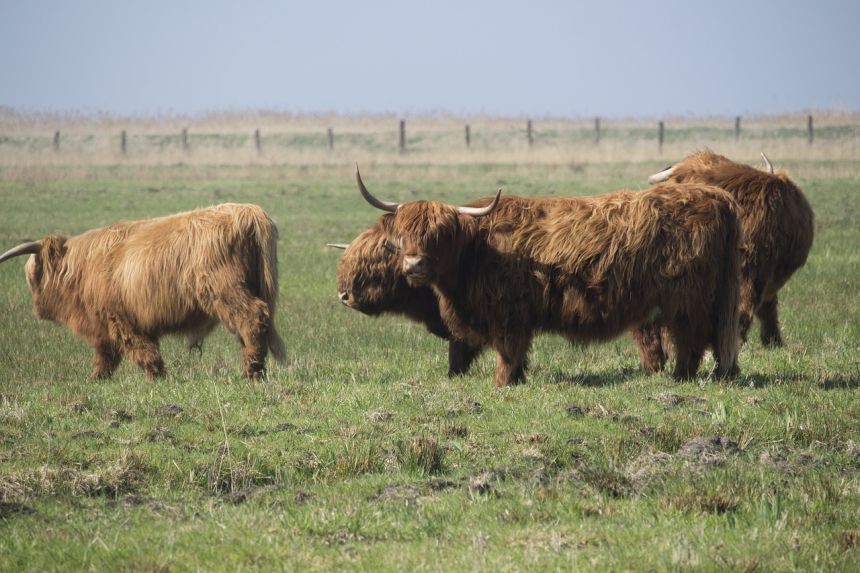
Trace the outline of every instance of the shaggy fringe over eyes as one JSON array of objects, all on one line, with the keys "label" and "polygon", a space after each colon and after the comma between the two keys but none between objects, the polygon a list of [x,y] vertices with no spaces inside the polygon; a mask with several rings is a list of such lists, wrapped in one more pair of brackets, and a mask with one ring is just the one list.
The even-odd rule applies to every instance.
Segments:
[{"label": "shaggy fringe over eyes", "polygon": [[397,256],[384,247],[387,239],[381,224],[364,231],[355,239],[351,243],[341,256],[338,265],[338,289],[342,291],[352,288],[356,282],[358,287],[363,287],[372,284],[378,284],[387,292],[393,289],[399,278],[398,263]]},{"label": "shaggy fringe over eyes", "polygon": [[453,207],[441,203],[426,201],[417,201],[413,203],[401,205],[396,216],[391,223],[389,233],[399,240],[409,238],[420,251],[432,250],[441,245],[453,246],[458,237],[460,226],[460,217]]}]

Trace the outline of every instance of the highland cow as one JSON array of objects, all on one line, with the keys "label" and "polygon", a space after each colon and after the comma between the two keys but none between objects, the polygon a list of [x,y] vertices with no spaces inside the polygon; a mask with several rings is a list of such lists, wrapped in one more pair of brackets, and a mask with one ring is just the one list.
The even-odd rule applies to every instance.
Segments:
[{"label": "highland cow", "polygon": [[451,377],[467,373],[474,359],[480,354],[481,348],[475,348],[453,338],[442,320],[436,295],[430,287],[411,287],[400,270],[396,251],[386,240],[385,233],[379,224],[362,233],[348,245],[330,245],[345,250],[338,263],[337,274],[339,299],[346,306],[369,316],[377,316],[383,313],[397,314],[424,325],[431,334],[448,341],[449,373]]},{"label": "highland cow", "polygon": [[92,378],[110,377],[125,354],[144,371],[149,379],[165,373],[158,342],[162,334],[184,333],[190,344],[199,344],[219,322],[240,338],[246,376],[254,378],[264,372],[264,361],[269,348],[278,361],[286,360],[285,346],[274,325],[275,307],[278,294],[277,229],[265,212],[255,205],[225,204],[154,219],[118,223],[67,238],[55,235],[19,245],[0,256],[0,263],[19,255],[32,254],[26,265],[26,278],[32,294],[36,318],[62,323],[87,340],[95,351]]},{"label": "highland cow", "polygon": [[814,228],[813,211],[800,189],[783,173],[774,173],[770,162],[762,152],[767,172],[735,162],[706,149],[688,156],[680,162],[648,178],[650,183],[693,183],[719,186],[730,194],[738,203],[743,234],[741,244],[741,289],[740,312],[741,339],[745,341],[754,314],[759,319],[761,326],[760,336],[762,344],[767,347],[781,346],[783,342],[778,319],[778,292],[798,269],[804,265],[813,242]]},{"label": "highland cow", "polygon": [[399,205],[378,200],[367,191],[357,171],[360,194],[373,206],[389,212],[380,221],[390,244],[398,249],[401,271],[411,286],[431,286],[438,297],[442,318],[454,337],[475,347],[490,346],[497,352],[495,383],[499,387],[524,381],[529,348],[536,331],[556,332],[573,341],[607,340],[660,314],[676,349],[675,378],[690,378],[696,374],[706,347],[713,347],[719,376],[733,375],[737,369],[740,228],[733,199],[719,188],[701,185],[664,185],[643,193],[623,191],[598,197],[561,199],[496,198],[487,207],[455,207],[436,202],[418,201]]}]

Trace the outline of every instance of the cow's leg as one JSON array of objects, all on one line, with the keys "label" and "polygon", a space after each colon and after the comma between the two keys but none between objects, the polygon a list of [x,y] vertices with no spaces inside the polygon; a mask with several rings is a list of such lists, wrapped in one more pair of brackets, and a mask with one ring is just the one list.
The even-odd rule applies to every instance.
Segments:
[{"label": "cow's leg", "polygon": [[740,343],[742,344],[746,342],[749,329],[751,325],[753,316],[762,298],[764,286],[758,282],[744,276],[741,282],[741,293],[739,304],[740,332]]},{"label": "cow's leg", "polygon": [[500,387],[525,383],[525,371],[527,367],[527,356],[533,334],[529,332],[520,332],[518,337],[512,337],[494,342],[494,348],[497,352],[497,357],[495,375],[495,386]]},{"label": "cow's leg", "polygon": [[679,316],[668,325],[670,338],[675,349],[675,366],[673,372],[673,378],[681,380],[694,378],[697,374],[705,350],[708,344],[708,339],[701,331],[701,326],[707,324],[703,316],[700,320],[694,320],[687,316]]},{"label": "cow's leg", "polygon": [[661,372],[667,360],[667,355],[663,345],[663,328],[662,321],[655,320],[630,329],[630,333],[639,352],[641,368],[646,372],[651,373]]},{"label": "cow's leg", "polygon": [[241,287],[237,287],[226,296],[216,296],[210,301],[211,311],[224,325],[229,331],[238,336],[242,346],[245,375],[250,378],[257,378],[263,375],[265,371],[265,358],[268,350],[267,339],[270,322],[270,318],[268,306],[264,301],[251,295],[247,290]]},{"label": "cow's leg", "polygon": [[108,319],[110,336],[121,352],[127,355],[136,364],[144,370],[149,380],[159,377],[164,376],[164,363],[162,359],[157,341],[154,337],[148,336],[138,331],[126,320],[116,315],[112,315]]},{"label": "cow's leg", "polygon": [[756,315],[760,322],[761,331],[760,336],[763,346],[768,347],[781,347],[783,344],[778,317],[778,298],[775,293],[770,299],[763,301],[756,311]]},{"label": "cow's leg", "polygon": [[94,343],[94,350],[93,369],[90,375],[91,379],[109,378],[119,365],[122,356],[119,347],[113,342],[109,340],[99,340]]},{"label": "cow's leg", "polygon": [[448,376],[453,377],[466,374],[474,361],[482,351],[482,347],[475,347],[463,342],[455,340],[450,340],[448,348],[449,364]]}]

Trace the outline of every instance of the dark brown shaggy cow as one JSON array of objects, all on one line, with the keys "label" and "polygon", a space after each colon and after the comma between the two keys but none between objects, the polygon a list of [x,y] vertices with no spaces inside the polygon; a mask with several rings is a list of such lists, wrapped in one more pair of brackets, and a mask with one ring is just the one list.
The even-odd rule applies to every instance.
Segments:
[{"label": "dark brown shaggy cow", "polygon": [[738,203],[743,233],[741,252],[741,338],[745,340],[754,314],[761,323],[760,341],[766,346],[782,346],[782,339],[778,318],[778,293],[797,269],[804,265],[812,244],[814,231],[813,211],[800,189],[784,173],[775,173],[766,156],[762,155],[768,172],[734,162],[709,150],[705,150],[690,155],[677,164],[649,178],[649,182],[694,183],[718,186],[730,193]]},{"label": "dark brown shaggy cow", "polygon": [[273,322],[278,291],[277,256],[277,228],[264,211],[255,205],[225,204],[160,218],[118,223],[68,238],[53,235],[15,247],[0,256],[0,262],[21,255],[32,254],[26,265],[26,278],[32,293],[36,317],[61,323],[86,339],[95,350],[93,378],[109,377],[126,354],[152,378],[165,372],[157,340],[166,333],[184,333],[191,344],[200,344],[220,320],[242,343],[245,375],[255,377],[262,373],[268,348],[279,362],[285,360],[286,350]]},{"label": "dark brown shaggy cow", "polygon": [[486,207],[455,207],[426,200],[399,205],[380,201],[369,194],[357,172],[358,188],[369,203],[391,213],[381,219],[388,240],[398,247],[402,271],[412,286],[431,286],[439,298],[441,315],[454,337],[475,347],[491,345],[497,353],[495,382],[498,387],[523,381],[527,355],[536,330],[556,332],[576,341],[607,340],[660,314],[676,347],[675,378],[694,377],[705,349],[711,345],[717,360],[717,374],[723,376],[736,372],[738,327],[739,253],[740,229],[734,200],[721,189],[700,185],[665,185],[643,193],[624,191],[593,198],[550,199],[498,198]]},{"label": "dark brown shaggy cow", "polygon": [[437,297],[430,287],[411,287],[400,270],[399,260],[393,247],[388,244],[381,225],[376,225],[362,233],[348,245],[331,245],[346,248],[338,263],[337,274],[339,299],[345,306],[371,316],[387,313],[399,314],[424,325],[429,332],[448,341],[449,376],[465,374],[481,350],[452,338],[441,317]]}]

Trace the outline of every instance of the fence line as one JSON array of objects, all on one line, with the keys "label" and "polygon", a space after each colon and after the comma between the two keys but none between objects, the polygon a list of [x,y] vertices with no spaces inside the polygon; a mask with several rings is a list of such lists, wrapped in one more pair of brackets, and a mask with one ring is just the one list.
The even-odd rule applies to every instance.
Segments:
[{"label": "fence line", "polygon": [[[536,123],[530,117],[526,121],[526,141],[529,148],[533,148],[547,142],[556,145],[564,132],[557,129],[549,128],[541,132],[536,129]],[[733,131],[727,124],[722,132],[727,140],[733,136],[734,142],[740,142],[742,134],[747,141],[756,137],[755,131],[742,130],[742,116],[734,116]],[[67,152],[75,148],[76,138],[61,134],[61,130],[54,130],[51,142],[51,147],[55,153]],[[830,130],[830,135],[825,135],[825,139],[839,138],[851,141],[860,140],[860,125],[850,121],[846,124],[852,129],[844,130]],[[593,122],[593,145],[600,146],[607,134],[614,132],[611,121],[607,132],[605,122],[599,117],[594,117]],[[657,152],[662,155],[671,127],[663,120],[659,120],[657,127]],[[646,125],[633,122],[624,122],[627,136],[632,137],[637,131],[641,140],[646,141],[651,138],[647,135]],[[192,138],[187,127],[183,127],[179,135],[180,148],[185,153],[189,153],[193,145],[201,139]],[[406,121],[402,118],[398,122],[398,137],[397,149],[401,155],[407,153]],[[119,132],[119,151],[124,157],[129,155],[130,135],[126,127]],[[806,117],[805,137],[809,146],[813,145],[815,141],[814,117],[809,113]],[[473,147],[475,132],[472,124],[467,123],[463,125],[463,136],[466,149]],[[252,135],[254,147],[258,155],[263,155],[262,131],[259,127],[254,130]],[[334,127],[328,127],[325,131],[325,139],[329,152],[334,150]],[[690,138],[696,127],[680,125],[681,138]],[[574,127],[569,133],[580,132],[575,138],[567,142],[573,143],[585,135],[583,127]],[[505,133],[505,129],[489,128],[487,133],[497,136]],[[804,133],[799,125],[795,124],[794,137],[803,137]],[[12,139],[0,134],[0,146]],[[779,127],[774,126],[772,131],[778,133],[786,127],[783,122]],[[134,150],[138,152],[146,147],[137,144]],[[713,126],[702,126],[702,131],[711,130]],[[671,140],[677,142],[679,136],[675,135]],[[416,137],[417,142],[427,137]]]}]

